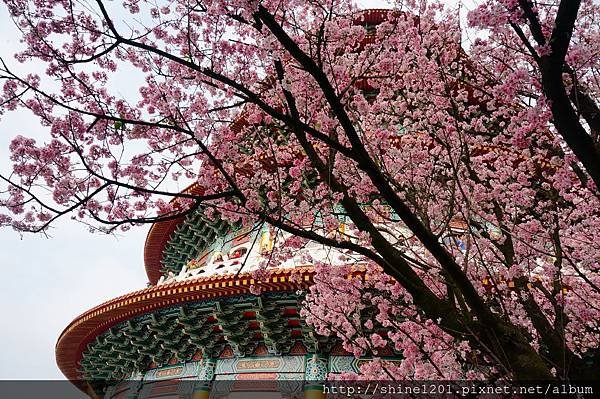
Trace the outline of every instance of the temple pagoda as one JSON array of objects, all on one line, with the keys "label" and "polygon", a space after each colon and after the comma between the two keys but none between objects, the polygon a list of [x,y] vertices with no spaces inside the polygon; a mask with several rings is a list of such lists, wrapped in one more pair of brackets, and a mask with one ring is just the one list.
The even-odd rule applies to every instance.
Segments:
[{"label": "temple pagoda", "polygon": [[[57,363],[65,376],[92,397],[115,398],[158,398],[171,393],[175,397],[199,399],[229,397],[237,392],[274,393],[273,397],[292,398],[322,398],[322,383],[330,373],[357,372],[360,360],[343,350],[333,337],[318,336],[305,322],[300,314],[305,289],[313,282],[314,268],[303,262],[303,252],[310,251],[312,258],[343,259],[343,253],[316,243],[307,245],[284,263],[270,268],[268,280],[255,281],[253,273],[278,245],[284,245],[291,236],[264,224],[242,227],[217,219],[209,219],[199,211],[184,217],[154,224],[149,231],[144,248],[145,265],[149,282],[148,287],[113,299],[89,310],[73,320],[60,336],[56,348]],[[356,272],[361,273],[361,263],[355,263]]]}]

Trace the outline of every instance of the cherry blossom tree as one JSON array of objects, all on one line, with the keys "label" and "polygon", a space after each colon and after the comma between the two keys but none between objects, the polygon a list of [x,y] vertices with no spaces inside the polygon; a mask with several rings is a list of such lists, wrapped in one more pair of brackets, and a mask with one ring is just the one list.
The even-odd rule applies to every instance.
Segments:
[{"label": "cherry blossom tree", "polygon": [[[347,350],[358,356],[381,356],[392,349],[403,357],[399,364],[377,359],[363,366],[363,377],[402,379],[446,378],[595,379],[600,362],[600,250],[597,238],[600,232],[600,114],[598,107],[600,45],[599,6],[592,1],[488,0],[469,11],[467,27],[457,11],[434,1],[402,1],[391,11],[360,11],[352,2],[291,0],[125,1],[121,7],[104,1],[4,0],[26,44],[16,59],[45,65],[44,76],[22,75],[2,61],[2,113],[25,109],[37,118],[49,137],[42,143],[17,135],[10,145],[13,170],[2,175],[4,186],[2,225],[29,232],[43,232],[63,214],[103,231],[171,219],[197,210],[239,223],[267,223],[294,236],[270,262],[285,259],[296,248],[312,242],[344,250],[349,264],[358,262],[362,267],[334,267],[316,261],[317,279],[307,294],[305,316],[320,334],[337,335]],[[137,98],[127,98],[113,82],[118,77],[126,82],[142,77]],[[179,190],[172,182],[194,183],[190,190]]]}]

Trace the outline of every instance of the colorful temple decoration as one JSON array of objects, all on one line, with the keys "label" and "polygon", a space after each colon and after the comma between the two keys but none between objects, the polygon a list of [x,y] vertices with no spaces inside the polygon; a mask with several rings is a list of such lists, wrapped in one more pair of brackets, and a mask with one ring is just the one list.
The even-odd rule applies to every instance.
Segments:
[{"label": "colorful temple decoration", "polygon": [[[275,246],[285,246],[290,236],[265,225],[247,227],[231,226],[221,221],[211,221],[196,214],[177,221],[174,229],[156,225],[150,230],[145,249],[153,248],[156,243],[164,243],[160,262],[147,262],[146,266],[151,283],[147,288],[113,299],[82,314],[67,327],[59,339],[56,349],[58,364],[67,377],[93,397],[114,398],[155,398],[170,394],[197,399],[227,397],[234,392],[256,391],[277,393],[278,397],[322,397],[322,384],[331,373],[358,372],[359,360],[343,350],[334,337],[318,336],[300,315],[305,290],[313,282],[314,268],[306,259],[329,259],[333,264],[348,265],[344,252],[309,243],[288,260],[269,268],[270,274],[266,280],[254,280],[252,272],[269,257]],[[353,267],[358,275],[364,270],[360,262],[354,262]],[[170,235],[166,240],[160,235],[170,230]],[[260,294],[253,293],[253,288],[260,287]],[[160,275],[157,281],[151,281],[154,275]]]}]

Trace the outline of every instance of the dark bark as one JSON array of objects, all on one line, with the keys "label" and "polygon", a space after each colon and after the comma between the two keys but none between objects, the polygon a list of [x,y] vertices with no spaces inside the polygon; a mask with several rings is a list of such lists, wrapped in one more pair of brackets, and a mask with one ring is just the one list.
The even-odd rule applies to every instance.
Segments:
[{"label": "dark bark", "polygon": [[600,190],[600,154],[594,141],[581,124],[579,118],[572,105],[563,82],[562,73],[563,72],[562,63],[558,63],[553,61],[552,57],[546,56],[541,59],[542,84],[544,93],[546,97],[550,102],[550,106],[553,117],[553,122],[559,133],[573,152],[577,157],[596,185],[596,191]]},{"label": "dark bark", "polygon": [[[568,51],[581,2],[577,0],[564,0],[560,3],[555,21],[555,25],[548,42],[543,34],[539,20],[529,0],[519,0],[519,4],[527,21],[534,39],[538,45],[550,45],[551,53],[540,57],[532,54],[538,63],[542,77],[541,81],[544,94],[549,101],[555,127],[581,163],[596,185],[596,191],[600,191],[600,151],[593,139],[584,128],[571,102],[563,81],[563,73],[568,72],[570,68],[565,64],[565,57]],[[594,104],[591,98],[581,95],[579,104],[581,105],[580,111],[586,120],[590,119],[592,132],[597,129],[598,115],[594,111]],[[527,45],[527,38],[521,37],[522,41]]]},{"label": "dark bark", "polygon": [[594,100],[581,88],[579,84],[575,81],[572,86],[570,91],[569,96],[573,104],[589,126],[591,131],[591,136],[597,151],[600,151],[600,110]]}]

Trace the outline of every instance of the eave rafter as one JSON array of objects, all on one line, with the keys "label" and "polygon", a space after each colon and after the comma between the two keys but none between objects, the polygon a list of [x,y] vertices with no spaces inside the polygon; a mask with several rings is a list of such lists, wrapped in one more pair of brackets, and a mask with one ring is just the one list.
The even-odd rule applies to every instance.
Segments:
[{"label": "eave rafter", "polygon": [[[206,357],[217,357],[228,344],[237,356],[247,356],[252,354],[260,344],[264,344],[272,354],[287,354],[295,342],[302,341],[306,347],[316,348],[315,333],[302,323],[299,315],[303,294],[293,290],[272,289],[286,282],[286,278],[277,277],[278,284],[271,283],[265,286],[267,292],[261,296],[250,295],[249,293],[218,298],[178,303],[127,319],[109,328],[89,342],[82,354],[78,366],[78,376],[88,379],[118,380],[147,369],[151,364],[158,366],[189,360],[199,351]],[[224,288],[230,284],[214,284]]]},{"label": "eave rafter", "polygon": [[202,213],[202,209],[187,216],[181,223],[177,225],[166,243],[162,252],[162,259],[159,261],[162,266],[160,271],[164,275],[171,273],[176,274],[191,260],[198,257],[203,251],[211,246],[217,238],[226,235],[231,228],[230,224],[220,219],[212,220],[206,217]]},{"label": "eave rafter", "polygon": [[[180,331],[191,339],[193,347],[186,346],[190,342],[178,340],[180,357],[192,353],[192,349],[203,350],[205,355],[217,356],[228,342],[224,338],[224,333],[214,317],[216,301],[252,300],[254,310],[258,310],[257,296],[251,294],[251,287],[258,285],[269,301],[278,300],[304,290],[312,284],[314,272],[312,267],[290,269],[272,269],[269,281],[257,282],[249,274],[233,275],[216,275],[172,282],[150,287],[118,297],[93,308],[76,318],[62,333],[57,343],[56,352],[57,363],[67,378],[83,389],[82,381],[88,374],[104,380],[119,378],[129,371],[133,372],[153,362],[151,355],[159,355],[161,361],[171,360],[177,354],[168,349],[161,353],[160,340],[155,338],[146,325],[151,322],[150,315],[174,311],[174,317],[167,318],[172,323],[178,323]],[[254,337],[242,351],[246,352],[263,340],[256,317],[248,318],[248,331]],[[293,340],[301,340],[308,347],[309,331],[304,331],[303,325],[294,321],[294,326],[288,330],[295,332]],[[120,363],[113,368],[103,357],[110,355],[115,344],[121,353]],[[284,311],[282,318],[295,319],[297,315]],[[104,335],[111,330],[116,337],[106,340]],[[299,310],[299,299],[295,298],[296,305]],[[139,356],[137,362],[133,361],[133,356]],[[206,335],[205,328],[212,333]],[[173,342],[164,347],[170,347]],[[119,329],[125,330],[120,334]]]}]

